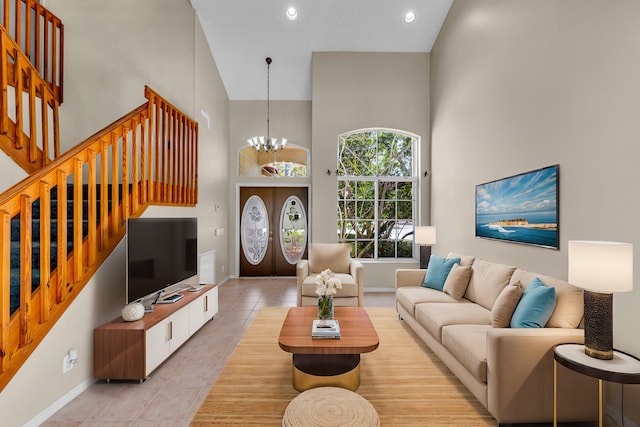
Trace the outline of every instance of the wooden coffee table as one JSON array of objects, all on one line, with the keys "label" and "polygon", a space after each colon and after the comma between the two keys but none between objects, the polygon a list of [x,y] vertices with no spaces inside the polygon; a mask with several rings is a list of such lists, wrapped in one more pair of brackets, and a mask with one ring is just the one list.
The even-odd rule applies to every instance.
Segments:
[{"label": "wooden coffee table", "polygon": [[335,307],[334,318],[339,321],[341,332],[341,339],[311,339],[312,320],[317,319],[317,307],[294,307],[289,310],[282,327],[278,342],[283,350],[293,354],[292,382],[295,389],[301,391],[320,386],[337,386],[354,391],[360,386],[360,354],[374,351],[379,345],[379,338],[366,310],[359,307]]}]

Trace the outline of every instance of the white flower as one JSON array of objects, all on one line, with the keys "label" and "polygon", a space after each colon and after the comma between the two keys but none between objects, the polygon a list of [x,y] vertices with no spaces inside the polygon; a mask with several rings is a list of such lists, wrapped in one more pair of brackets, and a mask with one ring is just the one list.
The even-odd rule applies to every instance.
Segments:
[{"label": "white flower", "polygon": [[317,276],[315,293],[319,296],[325,296],[334,295],[337,293],[337,289],[341,289],[342,287],[341,281],[339,279],[335,278],[333,273],[330,269],[326,269],[319,274]]}]

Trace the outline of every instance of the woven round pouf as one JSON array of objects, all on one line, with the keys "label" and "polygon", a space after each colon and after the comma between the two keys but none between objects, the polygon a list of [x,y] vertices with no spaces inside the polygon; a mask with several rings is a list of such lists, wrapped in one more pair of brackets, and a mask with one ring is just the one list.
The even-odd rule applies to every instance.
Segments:
[{"label": "woven round pouf", "polygon": [[379,416],[371,403],[356,393],[339,387],[320,387],[307,390],[300,394],[291,401],[285,411],[282,423],[282,427],[340,427],[344,426],[373,427],[380,426]]}]

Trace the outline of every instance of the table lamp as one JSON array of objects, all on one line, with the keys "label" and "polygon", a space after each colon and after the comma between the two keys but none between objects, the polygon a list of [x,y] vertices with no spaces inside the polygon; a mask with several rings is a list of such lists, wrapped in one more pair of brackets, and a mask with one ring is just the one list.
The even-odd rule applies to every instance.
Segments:
[{"label": "table lamp", "polygon": [[631,243],[600,241],[568,241],[568,282],[584,289],[584,315],[585,353],[594,358],[607,360],[613,358],[613,319],[612,312],[613,292],[627,292],[633,290],[633,247]]},{"label": "table lamp", "polygon": [[418,226],[415,230],[415,240],[418,245],[420,245],[420,269],[427,269],[431,253],[431,245],[436,244],[436,226]]}]

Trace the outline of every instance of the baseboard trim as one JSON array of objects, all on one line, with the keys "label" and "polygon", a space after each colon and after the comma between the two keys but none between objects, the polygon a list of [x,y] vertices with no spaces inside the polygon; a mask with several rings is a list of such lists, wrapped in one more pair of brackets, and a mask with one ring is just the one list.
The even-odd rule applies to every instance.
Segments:
[{"label": "baseboard trim", "polygon": [[33,418],[23,425],[23,427],[37,427],[43,423],[58,411],[88,388],[95,382],[95,378],[89,378],[75,387]]}]

